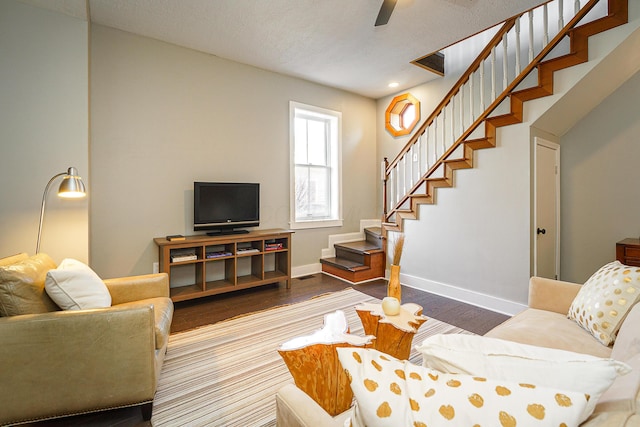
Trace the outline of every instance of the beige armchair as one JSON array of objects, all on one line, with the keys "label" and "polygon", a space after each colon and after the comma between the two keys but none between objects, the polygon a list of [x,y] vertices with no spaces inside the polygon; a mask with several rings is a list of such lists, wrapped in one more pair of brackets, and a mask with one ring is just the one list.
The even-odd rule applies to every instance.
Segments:
[{"label": "beige armchair", "polygon": [[[141,405],[144,420],[150,419],[161,367],[165,356],[173,311],[167,274],[157,274],[104,280],[112,299],[112,306],[107,308],[71,311],[49,310],[52,302],[44,290],[44,279],[52,262],[46,255],[40,254],[33,257],[23,254],[0,260],[0,338],[0,400],[2,408],[0,412],[0,425],[26,422],[123,407]],[[27,307],[31,314],[7,315],[7,308]]]}]

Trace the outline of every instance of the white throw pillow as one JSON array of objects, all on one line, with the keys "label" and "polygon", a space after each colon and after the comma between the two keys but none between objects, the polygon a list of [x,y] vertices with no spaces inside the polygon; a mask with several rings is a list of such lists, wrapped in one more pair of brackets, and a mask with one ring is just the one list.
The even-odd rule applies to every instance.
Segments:
[{"label": "white throw pillow", "polygon": [[577,426],[587,403],[587,397],[582,393],[538,386],[537,383],[519,383],[515,381],[499,380],[467,375],[447,374],[399,360],[373,349],[349,348],[337,348],[341,364],[351,378],[351,386],[357,402],[351,420],[353,426],[381,427],[394,426],[480,426]]},{"label": "white throw pillow", "polygon": [[102,308],[111,306],[111,296],[105,284],[93,270],[82,262],[72,259],[64,259],[57,269],[49,270],[46,276],[45,285],[45,289],[50,298],[63,310],[76,310],[98,308]]},{"label": "white throw pillow", "polygon": [[507,379],[584,393],[590,396],[588,405],[581,421],[587,418],[593,411],[599,398],[611,385],[618,375],[624,375],[632,370],[627,364],[611,359],[606,359],[584,354],[523,344],[494,338],[462,334],[438,334],[427,338],[421,345],[415,347],[423,355],[423,366],[444,372],[477,375],[494,379]]}]

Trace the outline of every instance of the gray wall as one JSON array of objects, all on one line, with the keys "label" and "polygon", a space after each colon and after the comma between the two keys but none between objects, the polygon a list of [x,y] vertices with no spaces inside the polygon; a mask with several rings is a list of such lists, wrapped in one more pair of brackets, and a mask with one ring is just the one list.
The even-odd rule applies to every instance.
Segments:
[{"label": "gray wall", "polygon": [[640,73],[636,73],[633,77],[607,98],[565,135],[561,139],[562,198],[561,203],[561,276],[563,280],[583,282],[602,265],[615,259],[615,243],[627,237],[640,237],[640,109],[637,104],[640,97]]},{"label": "gray wall", "polygon": [[328,247],[328,234],[357,231],[360,219],[375,218],[377,192],[373,181],[378,171],[376,160],[376,103],[371,99],[222,59],[217,57],[94,24],[92,28],[91,85],[92,143],[91,148],[92,185],[91,234],[91,264],[103,277],[150,272],[158,253],[152,238],[172,234],[193,234],[192,211],[192,181],[241,181],[261,183],[261,228],[287,228],[289,219],[289,100],[296,101],[343,112],[342,140],[344,227],[296,231],[293,240],[293,267],[318,264],[322,248]]},{"label": "gray wall", "polygon": [[[47,182],[55,174],[66,171],[69,166],[75,166],[90,189],[88,154],[88,25],[86,21],[26,5],[13,0],[2,0],[0,5],[0,175],[2,184],[0,210],[0,258],[22,251],[33,255],[35,250],[41,200]],[[87,262],[88,258],[88,200],[65,200],[58,198],[55,194],[60,183],[60,178],[53,183],[48,199],[40,251],[50,254],[57,263],[67,256]]]}]

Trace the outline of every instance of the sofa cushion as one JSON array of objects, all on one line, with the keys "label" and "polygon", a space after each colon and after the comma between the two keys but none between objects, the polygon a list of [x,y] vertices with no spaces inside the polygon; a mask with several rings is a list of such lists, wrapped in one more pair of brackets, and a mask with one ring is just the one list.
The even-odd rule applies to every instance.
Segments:
[{"label": "sofa cushion", "polygon": [[105,284],[95,272],[88,266],[77,260],[68,258],[63,260],[57,268],[49,271],[46,276],[45,285],[46,292],[57,305],[64,310],[79,310],[86,309],[103,308],[111,306],[111,297]]},{"label": "sofa cushion", "polygon": [[325,411],[310,397],[296,386],[290,383],[285,385],[278,390],[276,394],[276,425],[290,427],[341,427],[345,426],[345,421],[352,415],[352,408],[346,411],[333,417]]},{"label": "sofa cushion", "polygon": [[628,314],[623,324],[620,328],[618,332],[617,338],[612,350],[611,357],[623,361],[629,360],[631,358],[640,354],[640,334],[638,331],[638,325],[640,325],[640,304],[636,304]]},{"label": "sofa cushion", "polygon": [[466,375],[447,374],[399,360],[373,349],[341,348],[338,352],[342,365],[348,372],[351,378],[351,384],[357,403],[351,425],[382,426],[410,426],[497,425],[509,426],[522,425],[577,425],[587,404],[587,398],[584,393],[541,387],[533,383],[527,384]]},{"label": "sofa cushion", "polygon": [[611,359],[600,358],[584,354],[517,343],[499,339],[463,334],[436,334],[426,339],[417,348],[423,355],[423,366],[443,372],[467,374],[502,380],[515,380],[527,383],[535,383],[541,386],[566,389],[588,394],[590,398],[584,416],[585,420],[593,410],[597,401],[618,376],[627,374],[631,370],[629,366],[621,362]]},{"label": "sofa cushion", "polygon": [[57,268],[55,264],[48,255],[41,253],[8,265],[0,266],[0,316],[9,316],[50,312],[58,310],[58,306],[47,295],[44,288],[46,274],[49,270]]},{"label": "sofa cushion", "polygon": [[605,346],[597,340],[587,331],[582,328],[575,322],[569,319],[565,315],[549,311],[529,308],[511,318],[484,335],[487,337],[498,338],[521,343],[578,352],[606,358],[610,357],[612,351],[611,347]]},{"label": "sofa cushion", "polygon": [[640,323],[640,304],[637,304],[629,313],[619,331],[612,352],[611,357],[624,362],[632,367],[632,372],[626,375],[617,378],[612,385],[602,396],[599,400],[595,412],[600,412],[616,410],[631,413],[636,412],[636,403],[640,396],[640,334],[637,327]]},{"label": "sofa cushion", "polygon": [[603,344],[608,346],[615,341],[616,335],[626,316],[636,302],[640,301],[640,268],[627,266],[618,261],[614,261],[602,267],[587,280],[570,306],[568,317],[576,322],[590,333]]},{"label": "sofa cushion", "polygon": [[586,421],[579,426],[582,427],[636,427],[640,426],[640,414],[629,414],[625,412],[615,411],[595,413]]}]

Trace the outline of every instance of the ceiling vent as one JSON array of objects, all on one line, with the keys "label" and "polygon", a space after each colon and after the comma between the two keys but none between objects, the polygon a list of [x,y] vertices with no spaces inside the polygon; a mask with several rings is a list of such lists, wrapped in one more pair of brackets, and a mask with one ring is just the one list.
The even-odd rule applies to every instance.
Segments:
[{"label": "ceiling vent", "polygon": [[444,54],[440,52],[434,52],[436,53],[429,54],[410,62],[411,63],[429,71],[441,76],[445,76],[444,63]]}]

